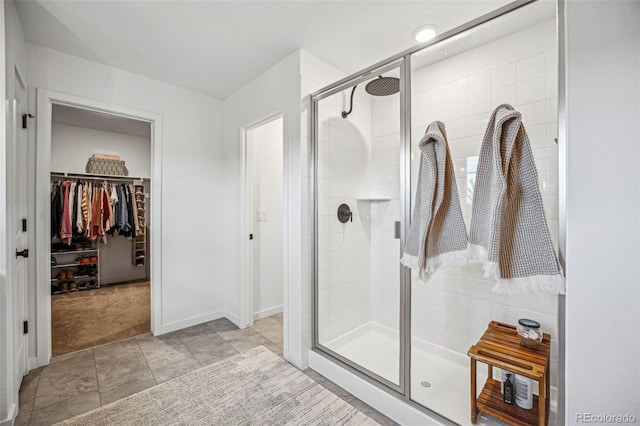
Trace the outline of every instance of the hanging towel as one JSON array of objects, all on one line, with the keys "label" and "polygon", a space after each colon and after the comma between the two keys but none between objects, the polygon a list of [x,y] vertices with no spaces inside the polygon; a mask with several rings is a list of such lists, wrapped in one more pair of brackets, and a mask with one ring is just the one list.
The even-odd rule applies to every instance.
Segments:
[{"label": "hanging towel", "polygon": [[536,291],[564,294],[564,279],[549,234],[533,156],[528,137],[521,121],[521,114],[505,103],[496,108],[492,114],[482,143],[476,175],[470,233],[469,254],[473,261],[481,263],[486,276],[498,280],[493,292],[507,294],[524,294]]},{"label": "hanging towel", "polygon": [[468,256],[467,251],[468,239],[460,205],[452,161],[450,156],[444,123],[435,120],[427,128],[425,134],[418,144],[421,155],[414,210],[411,225],[401,261],[403,265],[417,271],[420,278],[426,281],[440,268],[467,263]]}]

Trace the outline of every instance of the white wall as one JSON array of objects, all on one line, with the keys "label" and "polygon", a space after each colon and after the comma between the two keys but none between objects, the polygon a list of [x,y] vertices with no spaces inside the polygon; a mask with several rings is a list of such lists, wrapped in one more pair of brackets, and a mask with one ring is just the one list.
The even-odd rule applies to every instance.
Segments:
[{"label": "white wall", "polygon": [[151,145],[150,138],[115,132],[76,126],[54,122],[52,125],[51,170],[56,171],[74,173],[85,173],[88,159],[95,153],[117,153],[125,163],[129,176],[147,178],[151,178]]},{"label": "white wall", "polygon": [[301,166],[299,171],[303,184],[300,189],[301,197],[301,225],[299,237],[302,243],[301,250],[299,257],[301,261],[301,298],[299,299],[302,322],[301,331],[301,349],[304,355],[305,365],[312,345],[312,304],[313,248],[313,193],[313,184],[311,162],[311,132],[310,125],[311,121],[309,95],[324,86],[336,81],[345,76],[345,73],[303,50],[300,53],[301,95],[302,103],[300,111],[301,126],[300,131],[300,152]]},{"label": "white wall", "polygon": [[[308,351],[311,347],[311,208],[309,168],[308,94],[340,77],[344,74],[305,51],[299,50],[285,58],[227,99],[225,107],[225,130],[226,192],[225,203],[243,206],[244,156],[242,129],[250,126],[278,113],[283,113],[284,125],[284,168],[286,184],[284,190],[286,221],[287,221],[284,258],[288,263],[283,279],[289,283],[285,292],[284,304],[285,338],[284,354],[286,359],[299,367],[306,367],[308,363]],[[225,304],[228,318],[242,326],[240,318],[244,311],[245,297],[237,281],[245,282],[246,265],[241,261],[246,257],[244,247],[248,237],[242,224],[242,220],[233,209],[225,209],[225,240],[228,245],[225,258],[226,293]]]},{"label": "white wall", "polygon": [[[103,102],[163,115],[163,160],[161,165],[163,178],[162,219],[162,258],[154,261],[161,262],[163,288],[151,290],[161,292],[161,333],[224,316],[224,250],[222,225],[223,221],[220,205],[225,185],[224,165],[222,155],[222,125],[223,103],[217,99],[134,74],[38,46],[28,45],[29,83],[29,102],[35,105],[35,88],[41,87]],[[33,175],[35,154],[32,147],[30,168]],[[35,133],[30,131],[30,147],[35,146]],[[30,198],[30,210],[34,209],[35,199]],[[31,182],[31,194],[36,193]]]},{"label": "white wall", "polygon": [[[251,204],[249,213],[252,233],[255,238],[251,241],[253,268],[252,274],[253,290],[253,312],[254,319],[264,318],[282,311],[284,286],[283,277],[283,139],[283,119],[279,118],[247,131],[248,154],[251,180]],[[263,220],[258,220],[258,209],[267,215]]]},{"label": "white wall", "polygon": [[[224,200],[227,205],[241,207],[224,209],[224,239],[226,243],[224,256],[225,290],[225,305],[227,317],[241,327],[248,326],[252,313],[248,311],[246,250],[249,232],[244,225],[244,215],[237,213],[245,211],[244,190],[244,167],[246,152],[243,139],[243,130],[278,113],[283,113],[284,131],[284,155],[283,162],[285,187],[283,211],[287,212],[283,259],[289,263],[284,272],[284,281],[292,283],[286,287],[284,299],[285,342],[284,351],[285,358],[297,366],[303,366],[305,354],[301,348],[301,337],[302,319],[301,315],[302,297],[300,283],[300,196],[301,192],[300,177],[300,142],[298,138],[300,131],[300,52],[296,51],[275,65],[228,98],[225,105],[224,121],[225,125],[225,189]],[[292,301],[291,308],[287,310],[288,299]]]},{"label": "white wall", "polygon": [[567,232],[566,268],[567,280],[566,313],[566,425],[577,424],[576,413],[621,415],[630,413],[640,420],[640,306],[639,236],[640,204],[638,189],[640,162],[640,5],[637,1],[589,2],[568,1],[565,22],[567,69],[567,199],[566,210]]}]

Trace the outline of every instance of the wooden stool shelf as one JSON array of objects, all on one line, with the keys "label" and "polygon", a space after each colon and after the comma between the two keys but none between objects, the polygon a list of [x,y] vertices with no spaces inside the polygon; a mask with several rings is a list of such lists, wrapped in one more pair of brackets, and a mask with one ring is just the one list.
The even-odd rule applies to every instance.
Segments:
[{"label": "wooden stool shelf", "polygon": [[[471,364],[471,420],[474,425],[480,412],[484,413],[512,425],[523,426],[531,425],[546,426],[549,414],[549,374],[550,334],[544,333],[542,343],[535,349],[530,349],[521,345],[515,326],[493,321],[489,325],[487,330],[476,344],[470,348],[468,352]],[[504,403],[501,388],[501,383],[493,378],[493,367],[497,367],[534,380],[539,383],[539,396],[533,395],[533,409],[524,409],[518,406]],[[488,365],[488,378],[480,395],[476,397],[476,376],[477,360]],[[540,400],[546,402],[540,405]]]}]

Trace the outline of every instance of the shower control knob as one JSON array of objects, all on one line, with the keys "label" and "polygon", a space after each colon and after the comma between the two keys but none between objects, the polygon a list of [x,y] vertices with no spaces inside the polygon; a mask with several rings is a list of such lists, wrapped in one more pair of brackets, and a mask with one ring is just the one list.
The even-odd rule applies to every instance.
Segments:
[{"label": "shower control knob", "polygon": [[345,223],[349,221],[353,222],[353,216],[352,212],[347,204],[341,204],[338,208],[337,212],[337,216],[338,220],[342,223]]}]

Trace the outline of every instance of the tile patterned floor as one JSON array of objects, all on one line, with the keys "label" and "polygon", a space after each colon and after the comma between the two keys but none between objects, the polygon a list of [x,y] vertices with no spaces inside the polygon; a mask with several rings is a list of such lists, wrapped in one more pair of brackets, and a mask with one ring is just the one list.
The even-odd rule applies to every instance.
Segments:
[{"label": "tile patterned floor", "polygon": [[[16,425],[50,425],[120,399],[256,346],[261,345],[282,357],[282,314],[255,321],[253,327],[241,330],[227,319],[221,319],[156,337],[146,334],[53,358],[49,365],[32,371],[24,378],[20,393],[20,412],[16,420]],[[314,371],[307,369],[306,374],[341,398],[367,414],[383,425],[395,425],[392,421]]]}]

